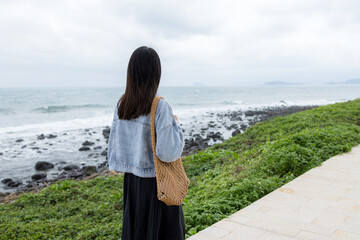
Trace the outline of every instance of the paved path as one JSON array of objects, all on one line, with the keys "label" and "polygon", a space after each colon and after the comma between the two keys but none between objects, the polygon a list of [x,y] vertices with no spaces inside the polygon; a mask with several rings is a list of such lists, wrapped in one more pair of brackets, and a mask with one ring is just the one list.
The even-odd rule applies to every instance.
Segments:
[{"label": "paved path", "polygon": [[259,240],[292,240],[297,239],[326,240],[330,239],[353,240],[360,240],[360,145],[353,148],[351,152],[333,157],[326,161],[320,166],[312,169],[245,208],[218,222],[189,238],[187,240],[214,240],[223,239],[250,240],[254,239]]}]

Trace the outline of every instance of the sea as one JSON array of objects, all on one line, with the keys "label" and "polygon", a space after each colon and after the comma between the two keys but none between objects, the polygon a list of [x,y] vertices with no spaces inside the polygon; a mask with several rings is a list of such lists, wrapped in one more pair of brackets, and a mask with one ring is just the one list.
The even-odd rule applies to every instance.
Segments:
[{"label": "sea", "polygon": [[[95,88],[0,88],[0,181],[5,178],[29,179],[36,171],[34,166],[37,161],[46,161],[54,163],[61,161],[77,164],[96,165],[106,160],[100,153],[108,147],[102,133],[104,127],[111,126],[114,110],[118,100],[124,92],[124,87]],[[214,87],[171,87],[159,86],[158,95],[163,96],[172,108],[183,128],[185,137],[189,137],[190,129],[200,129],[214,113],[223,113],[231,111],[258,109],[275,106],[298,106],[323,105],[352,100],[360,97],[360,85],[324,85],[310,86],[302,85],[280,86],[262,86]],[[94,142],[97,149],[90,153],[78,150],[86,140]],[[10,191],[0,183],[0,191]],[[46,139],[37,139],[42,133]],[[225,138],[230,138],[230,134],[224,134]],[[57,136],[49,139],[49,134]]]}]

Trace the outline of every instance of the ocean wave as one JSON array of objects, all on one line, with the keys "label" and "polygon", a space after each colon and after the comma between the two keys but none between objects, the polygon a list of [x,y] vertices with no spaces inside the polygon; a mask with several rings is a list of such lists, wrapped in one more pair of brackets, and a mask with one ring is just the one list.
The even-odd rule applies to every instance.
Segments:
[{"label": "ocean wave", "polygon": [[242,101],[223,101],[219,103],[222,105],[237,105],[242,103]]},{"label": "ocean wave", "polygon": [[96,104],[86,104],[84,105],[64,105],[46,106],[33,109],[32,110],[33,112],[50,113],[64,112],[76,109],[99,108],[103,108],[108,106]]},{"label": "ocean wave", "polygon": [[94,117],[81,119],[82,118],[69,120],[52,122],[39,123],[29,124],[18,126],[0,128],[0,138],[13,137],[11,138],[32,136],[42,134],[52,134],[59,133],[67,131],[88,128],[92,128],[104,126],[111,126],[113,114],[106,114],[104,115]]},{"label": "ocean wave", "polygon": [[7,108],[0,108],[0,114],[4,115],[15,114],[15,111],[11,110],[13,109]]}]

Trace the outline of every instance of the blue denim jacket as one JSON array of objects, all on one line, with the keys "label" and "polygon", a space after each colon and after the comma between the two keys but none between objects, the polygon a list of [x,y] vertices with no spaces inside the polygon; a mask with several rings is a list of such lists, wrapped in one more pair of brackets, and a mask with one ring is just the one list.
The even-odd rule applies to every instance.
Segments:
[{"label": "blue denim jacket", "polygon": [[[132,173],[140,177],[155,177],[155,168],[151,140],[151,135],[150,114],[140,116],[136,119],[126,120],[119,119],[117,115],[117,108],[116,106],[109,137],[108,148],[108,157],[107,168],[110,170]],[[157,108],[155,120],[157,145],[156,146],[156,154],[163,162],[171,162],[176,160],[181,156],[184,145],[182,130],[178,122],[174,117],[172,109],[168,103],[164,99],[160,99]]]}]

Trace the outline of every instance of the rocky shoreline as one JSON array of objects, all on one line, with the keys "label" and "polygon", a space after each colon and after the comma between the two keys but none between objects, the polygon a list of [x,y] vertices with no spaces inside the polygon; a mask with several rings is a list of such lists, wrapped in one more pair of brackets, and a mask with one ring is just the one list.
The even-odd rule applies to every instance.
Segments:
[{"label": "rocky shoreline", "polygon": [[[210,119],[206,122],[196,122],[191,126],[183,127],[185,139],[185,144],[183,156],[187,156],[209,147],[215,143],[220,143],[227,139],[224,135],[223,131],[227,131],[232,136],[242,133],[250,126],[257,122],[264,121],[277,116],[283,116],[317,107],[318,106],[279,106],[245,111],[230,111],[219,113],[209,113]],[[31,180],[26,180],[25,184],[20,180],[9,177],[0,180],[1,184],[5,185],[5,188],[13,191],[12,193],[4,192],[0,192],[0,203],[12,201],[21,193],[26,192],[37,192],[55,182],[67,179],[86,180],[99,176],[106,176],[118,174],[106,168],[107,158],[107,148],[101,151],[102,146],[95,146],[94,142],[86,140],[78,150],[86,152],[91,151],[88,157],[105,158],[99,165],[87,165],[83,163],[84,167],[76,164],[69,164],[65,161],[59,161],[54,164],[46,161],[40,161],[36,162],[35,167],[36,173],[31,176]],[[107,126],[102,130],[102,134],[107,144],[111,128]],[[58,136],[54,134],[46,135],[42,134],[37,137],[38,140],[53,139]],[[48,179],[47,173],[50,169],[59,171],[54,178]],[[23,139],[17,139],[16,142],[21,143]]]}]

